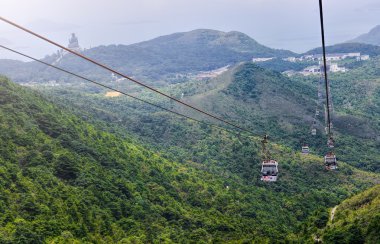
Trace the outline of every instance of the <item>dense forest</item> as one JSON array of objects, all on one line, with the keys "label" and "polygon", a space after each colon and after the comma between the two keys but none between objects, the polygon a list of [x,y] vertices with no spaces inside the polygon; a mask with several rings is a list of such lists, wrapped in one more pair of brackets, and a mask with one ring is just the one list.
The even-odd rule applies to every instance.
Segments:
[{"label": "dense forest", "polygon": [[[318,76],[302,77],[304,76],[286,77],[277,72],[269,70],[247,63],[235,67],[214,79],[201,81],[192,81],[167,87],[164,91],[178,98],[183,94],[183,100],[219,115],[245,127],[259,135],[267,133],[276,141],[298,151],[302,142],[310,145],[314,153],[325,154],[324,113],[317,118],[317,136],[313,137],[310,132],[316,107]],[[91,88],[84,89],[68,88],[63,89],[59,88],[41,88],[53,101],[71,109],[75,113],[102,120],[115,130],[121,131],[121,135],[126,131],[137,136],[143,141],[177,156],[176,161],[185,158],[199,162],[205,162],[215,156],[220,163],[227,165],[234,161],[234,155],[219,155],[213,151],[206,153],[198,148],[209,144],[208,140],[219,141],[217,137],[195,127],[179,123],[164,112],[159,112],[148,106],[124,97],[111,98],[104,96],[106,90],[99,89],[95,91]],[[347,73],[330,75],[333,94],[334,115],[333,120],[334,131],[338,145],[336,149],[340,159],[356,167],[379,173],[379,159],[380,104],[378,75],[379,64],[378,59],[374,59]],[[117,85],[123,90],[127,89],[145,99],[194,117],[201,119],[206,119],[197,114],[158,97],[150,93],[124,86],[126,83]],[[234,165],[231,167],[237,169],[241,165]],[[323,107],[319,106],[318,110],[323,111]]]},{"label": "dense forest", "polygon": [[345,201],[334,208],[333,216],[331,213],[330,216],[330,220],[327,224],[326,228],[322,230],[323,239],[327,242],[336,243],[380,243],[380,212],[379,208],[380,204],[380,185],[378,185]]},{"label": "dense forest", "polygon": [[300,235],[306,237],[312,236],[314,240],[323,240],[323,243],[380,243],[380,213],[379,209],[380,191],[380,185],[377,185],[369,189],[346,200],[332,208],[319,210],[309,217],[308,221],[304,224]]},{"label": "dense forest", "polygon": [[[198,123],[116,93],[109,96],[109,91],[37,63],[0,59],[0,72],[11,77],[0,76],[0,243],[316,243],[376,243],[380,241],[379,191],[380,175],[380,47],[357,43],[345,43],[327,47],[328,52],[359,52],[370,55],[370,60],[358,61],[351,59],[338,61],[349,70],[343,73],[329,73],[332,101],[332,128],[336,142],[334,150],[338,158],[338,171],[328,171],[324,168],[323,157],[327,151],[323,103],[319,105],[317,93],[320,76],[282,75],[285,70],[300,70],[317,62],[287,62],[281,58],[298,55],[289,51],[267,48],[241,32],[223,32],[203,29],[164,36],[138,44],[101,46],[82,51],[87,55],[128,74],[143,80],[163,92],[247,129],[241,132],[229,127],[87,63],[70,54],[60,57],[59,52],[43,59],[163,107],[205,122]],[[262,136],[269,134],[269,151],[279,164],[279,181],[269,184],[260,180]],[[252,63],[251,57],[274,57],[268,62]],[[300,149],[306,143],[310,148],[310,155],[301,154]],[[314,121],[317,135],[312,136],[310,132]],[[320,53],[318,48],[304,54]],[[214,73],[221,66],[224,72]],[[203,71],[211,76],[202,77]],[[13,81],[30,87],[20,86]]]},{"label": "dense forest", "polygon": [[[0,117],[1,139],[0,143],[1,177],[1,216],[0,238],[4,243],[81,242],[120,243],[171,242],[187,242],[250,241],[299,240],[296,234],[314,213],[324,207],[332,207],[352,194],[372,185],[380,180],[378,175],[361,171],[341,162],[339,172],[325,172],[321,158],[312,155],[304,157],[287,146],[272,144],[271,148],[281,164],[281,181],[274,185],[267,185],[259,181],[260,151],[259,138],[251,138],[244,135],[238,136],[187,121],[151,109],[150,114],[141,120],[140,127],[146,137],[154,131],[168,129],[177,138],[193,138],[196,148],[192,147],[193,158],[189,157],[186,140],[182,150],[167,143],[168,150],[163,150],[150,140],[143,141],[135,134],[122,133],[123,126],[110,126],[107,121],[84,113],[80,115],[73,105],[54,105],[40,93],[18,86],[5,78],[1,78],[0,95]],[[156,127],[149,129],[144,122],[154,122]],[[160,127],[170,122],[170,127]]]}]

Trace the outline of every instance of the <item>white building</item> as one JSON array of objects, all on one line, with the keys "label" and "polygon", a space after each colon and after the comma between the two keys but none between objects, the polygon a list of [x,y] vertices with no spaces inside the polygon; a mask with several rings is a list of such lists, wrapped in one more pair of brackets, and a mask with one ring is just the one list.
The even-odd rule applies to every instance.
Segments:
[{"label": "white building", "polygon": [[296,62],[297,58],[296,60],[296,57],[286,57],[288,58],[284,58],[281,60],[292,62]]},{"label": "white building", "polygon": [[319,66],[316,65],[307,67],[302,71],[299,73],[305,76],[316,74],[318,74],[322,71],[321,70],[320,66]]},{"label": "white building", "polygon": [[253,57],[252,62],[263,62],[268,61],[273,59],[275,57],[272,57],[268,58],[254,58]]},{"label": "white building", "polygon": [[349,58],[347,57],[356,58],[361,56],[360,51],[359,53],[355,52],[357,53],[346,53],[344,56],[344,58]]},{"label": "white building", "polygon": [[[320,74],[323,69],[323,65],[321,61],[320,64],[321,65],[315,65],[307,67],[302,71],[300,72],[299,73],[305,76],[312,75]],[[344,67],[339,67],[337,63],[333,63],[329,62],[327,64],[327,71],[330,72],[345,72],[348,70]],[[293,75],[290,71],[289,73],[283,73],[289,76],[290,75],[288,74]]]},{"label": "white building", "polygon": [[337,63],[332,63],[329,65],[329,69],[327,69],[331,72],[345,72],[348,70],[344,67],[339,67]]},{"label": "white building", "polygon": [[[329,54],[326,54],[326,61],[335,61],[342,60],[348,58],[356,58],[361,57],[361,54],[359,53],[333,53]],[[319,54],[316,54],[312,55],[305,55],[297,59],[298,58],[295,58],[296,62],[297,60],[301,61],[305,60],[306,61],[320,61],[323,59],[323,55]],[[286,59],[290,59],[293,57],[290,57]]]}]

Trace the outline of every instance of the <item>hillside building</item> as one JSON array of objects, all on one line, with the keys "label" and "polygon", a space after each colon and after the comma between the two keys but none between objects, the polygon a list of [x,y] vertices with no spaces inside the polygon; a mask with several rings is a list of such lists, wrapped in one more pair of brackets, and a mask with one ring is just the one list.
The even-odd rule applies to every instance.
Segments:
[{"label": "hillside building", "polygon": [[357,60],[360,61],[365,61],[370,59],[369,55],[362,55],[359,57],[357,57]]},{"label": "hillside building", "polygon": [[268,61],[274,59],[274,57],[269,57],[271,58],[254,58],[253,57],[252,62],[263,62]]},{"label": "hillside building", "polygon": [[[336,61],[343,60],[349,58],[353,58],[357,60],[358,61],[364,60],[368,60],[369,59],[369,55],[363,55],[362,56],[360,52],[354,52],[350,53],[336,53],[326,54],[326,61]],[[284,58],[281,60],[292,62],[312,61],[322,61],[323,57],[322,54],[314,54],[312,55],[304,55],[300,57],[290,57]]]},{"label": "hillside building", "polygon": [[339,67],[337,63],[331,63],[329,67],[328,66],[328,71],[333,72],[345,72],[348,70],[344,67]]},{"label": "hillside building", "polygon": [[[323,72],[323,64],[321,60],[319,63],[319,65],[315,65],[307,67],[299,73],[305,76],[312,75],[317,75],[321,73],[322,70]],[[327,72],[333,72],[331,73],[340,72],[345,72],[348,70],[344,67],[340,67],[337,63],[333,63],[329,62],[327,64]],[[289,74],[292,75],[294,74],[290,73],[286,73],[289,77]]]},{"label": "hillside building", "polygon": [[321,71],[321,67],[316,65],[311,66],[307,67],[302,71],[299,73],[305,76],[306,76],[314,74],[319,74]]},{"label": "hillside building", "polygon": [[283,58],[284,61],[295,62],[298,60],[296,57],[286,57],[288,58]]}]

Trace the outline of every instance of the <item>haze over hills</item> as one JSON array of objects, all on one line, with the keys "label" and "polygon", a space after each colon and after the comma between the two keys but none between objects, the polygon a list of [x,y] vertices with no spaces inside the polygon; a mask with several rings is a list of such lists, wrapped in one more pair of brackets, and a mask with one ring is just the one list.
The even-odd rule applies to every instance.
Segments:
[{"label": "haze over hills", "polygon": [[[130,45],[115,45],[95,47],[84,51],[84,54],[132,76],[154,80],[160,80],[164,79],[169,80],[178,73],[182,74],[213,70],[228,65],[232,65],[244,61],[250,61],[254,57],[282,57],[295,55],[294,53],[284,50],[278,50],[263,46],[245,34],[236,31],[230,32],[224,32],[213,30],[200,29],[188,32],[178,33],[160,37],[147,41]],[[0,72],[9,76],[18,82],[49,80],[53,79],[58,80],[71,80],[66,76],[59,76],[60,73],[42,66],[38,66],[33,62],[23,63],[19,62],[2,60],[3,65],[0,66]],[[70,54],[63,57],[58,64],[62,67],[94,77],[102,79],[109,79],[110,73],[102,71],[93,65],[79,59]],[[45,58],[44,61],[54,63],[60,58],[55,54]],[[33,72],[38,74],[33,77]]]},{"label": "haze over hills", "polygon": [[[274,57],[278,59],[268,65],[281,66],[280,70],[295,69],[304,68],[305,66],[284,61],[280,58],[300,55],[290,51],[274,49],[262,45],[243,33],[235,31],[226,32],[204,29],[190,31],[163,36],[147,41],[129,45],[118,45],[100,46],[85,50],[84,54],[108,65],[126,74],[160,85],[185,81],[189,74],[196,74],[203,71],[208,71],[243,62],[249,61],[256,57],[265,58]],[[52,80],[57,80],[63,82],[78,82],[78,80],[49,68],[40,65],[34,62],[25,62],[10,60],[0,60],[0,73],[7,75],[17,82],[42,82]],[[66,55],[62,58],[57,53],[43,58],[47,62],[52,63],[98,80],[105,81],[110,80],[110,74],[70,54]],[[327,47],[327,53],[358,52],[372,56],[380,55],[380,47],[362,43],[343,43]],[[315,48],[303,54],[321,54],[321,48]]]},{"label": "haze over hills", "polygon": [[[321,54],[321,48],[315,48],[303,54],[297,54],[290,51],[274,49],[261,45],[247,35],[236,31],[224,32],[213,30],[199,29],[195,30],[163,36],[147,41],[130,45],[118,45],[100,46],[85,50],[83,53],[124,73],[149,83],[153,83],[158,86],[164,86],[171,83],[183,82],[193,76],[205,71],[210,71],[242,62],[250,61],[255,57],[265,58],[274,57],[275,59],[259,64],[263,67],[281,71],[302,69],[311,64],[292,63],[281,59],[285,57],[295,57],[308,54]],[[7,75],[17,82],[44,82],[54,80],[67,83],[80,82],[79,80],[34,62],[26,62],[11,60],[0,60],[0,73]],[[63,59],[59,53],[44,57],[43,60],[102,82],[108,82],[112,78],[110,73],[103,70],[70,54],[64,55]],[[360,43],[343,43],[327,47],[327,53],[358,52],[372,56],[380,55],[380,46]]]},{"label": "haze over hills", "polygon": [[367,33],[363,34],[353,39],[348,42],[354,42],[370,44],[380,46],[380,25],[377,25]]}]

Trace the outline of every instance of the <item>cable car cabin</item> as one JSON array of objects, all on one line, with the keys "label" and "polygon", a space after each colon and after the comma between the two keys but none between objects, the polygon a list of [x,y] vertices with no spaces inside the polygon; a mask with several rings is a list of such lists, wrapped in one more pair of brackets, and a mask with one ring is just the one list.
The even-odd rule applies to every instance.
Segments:
[{"label": "cable car cabin", "polygon": [[305,146],[302,146],[301,153],[304,154],[309,154],[309,147],[307,145],[303,145]]},{"label": "cable car cabin", "polygon": [[330,152],[326,154],[324,158],[325,166],[326,169],[329,170],[333,170],[337,169],[337,164],[336,155],[334,153]]},{"label": "cable car cabin", "polygon": [[278,173],[278,163],[274,160],[266,160],[268,161],[263,161],[262,166],[261,173],[262,175],[261,180],[267,182],[273,182],[277,181]]},{"label": "cable car cabin", "polygon": [[311,134],[315,136],[316,134],[316,129],[314,127],[311,131]]},{"label": "cable car cabin", "polygon": [[316,111],[315,115],[318,116],[319,116],[320,113],[319,110],[316,110]]}]

